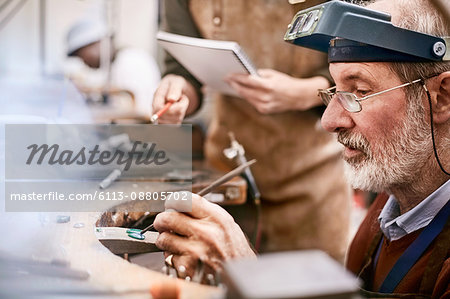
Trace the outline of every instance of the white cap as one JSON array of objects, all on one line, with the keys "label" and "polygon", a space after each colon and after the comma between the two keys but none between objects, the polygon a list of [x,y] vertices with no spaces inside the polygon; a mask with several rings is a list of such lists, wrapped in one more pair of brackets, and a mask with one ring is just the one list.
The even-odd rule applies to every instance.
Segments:
[{"label": "white cap", "polygon": [[72,26],[67,35],[67,43],[68,47],[67,51],[67,55],[71,56],[77,50],[83,47],[93,43],[101,40],[105,36],[107,35],[107,29],[105,24],[99,19],[86,18],[78,22]]}]

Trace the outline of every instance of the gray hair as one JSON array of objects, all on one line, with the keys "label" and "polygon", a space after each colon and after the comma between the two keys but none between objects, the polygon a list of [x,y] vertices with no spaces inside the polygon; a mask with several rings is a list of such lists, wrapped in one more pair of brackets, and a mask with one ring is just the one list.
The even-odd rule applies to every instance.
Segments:
[{"label": "gray hair", "polygon": [[[391,0],[395,3],[396,17],[394,21],[394,25],[407,29],[421,32],[432,35],[441,37],[450,36],[450,24],[444,19],[443,15],[432,6],[429,0]],[[433,75],[437,75],[450,70],[450,61],[444,62],[422,62],[418,63],[410,62],[398,62],[390,63],[390,68],[399,78],[402,82],[410,82],[419,78],[426,79]],[[408,114],[418,119],[420,118],[425,119],[425,110],[422,100],[425,95],[423,87],[419,84],[414,84],[406,87],[406,93],[408,104]],[[443,155],[450,142],[450,136],[444,135],[441,141],[442,144],[439,151],[441,156]]]},{"label": "gray hair", "polygon": [[[398,17],[394,19],[394,24],[399,27],[441,37],[450,36],[450,27],[441,14],[427,0],[392,0],[395,5],[396,11]],[[409,82],[416,79],[421,78],[425,79],[431,75],[439,74],[450,70],[450,62],[435,62],[413,63],[402,62],[392,63],[391,68],[399,77],[403,81]],[[410,88],[411,89],[418,89],[417,85]]]}]

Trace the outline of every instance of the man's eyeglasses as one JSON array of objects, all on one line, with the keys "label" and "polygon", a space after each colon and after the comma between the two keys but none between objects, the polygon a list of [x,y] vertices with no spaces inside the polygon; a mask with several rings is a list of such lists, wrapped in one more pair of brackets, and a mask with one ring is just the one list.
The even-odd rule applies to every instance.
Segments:
[{"label": "man's eyeglasses", "polygon": [[335,96],[343,107],[345,109],[350,112],[360,112],[362,108],[360,102],[369,98],[397,89],[421,82],[425,81],[422,79],[418,79],[413,81],[402,84],[398,86],[394,87],[378,92],[360,98],[353,93],[342,91],[335,91],[336,86],[332,87],[328,89],[319,89],[318,93],[326,107],[328,105]]}]

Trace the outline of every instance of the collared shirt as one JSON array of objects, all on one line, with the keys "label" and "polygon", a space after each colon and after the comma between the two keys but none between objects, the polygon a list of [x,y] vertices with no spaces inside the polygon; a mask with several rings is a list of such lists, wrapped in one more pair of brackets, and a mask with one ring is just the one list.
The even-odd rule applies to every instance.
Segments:
[{"label": "collared shirt", "polygon": [[391,195],[385,205],[378,218],[382,232],[388,240],[392,241],[400,239],[404,236],[420,229],[428,225],[440,210],[450,199],[450,180],[449,180],[441,186],[425,199],[412,209],[400,216],[400,207],[395,197]]}]

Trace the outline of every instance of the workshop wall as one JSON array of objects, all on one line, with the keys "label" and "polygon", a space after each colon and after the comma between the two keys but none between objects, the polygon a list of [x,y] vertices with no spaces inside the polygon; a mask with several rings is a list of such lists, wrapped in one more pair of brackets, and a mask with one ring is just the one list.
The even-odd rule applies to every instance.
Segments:
[{"label": "workshop wall", "polygon": [[[113,8],[113,25],[116,29],[116,41],[119,46],[133,46],[143,48],[156,57],[156,45],[154,37],[157,31],[158,9],[158,1],[138,0],[14,0],[10,1],[0,0],[0,76],[10,73],[41,73],[43,69],[48,74],[57,74],[62,73],[66,50],[66,34],[71,25],[91,7],[96,4],[104,6],[108,1]],[[45,56],[41,58],[40,25],[41,16],[40,14],[41,8],[43,8],[45,19]],[[8,21],[2,21],[10,15],[14,15]],[[16,7],[18,12],[13,14]]]}]

